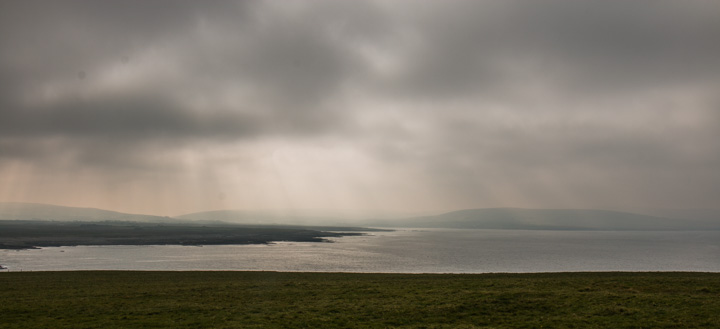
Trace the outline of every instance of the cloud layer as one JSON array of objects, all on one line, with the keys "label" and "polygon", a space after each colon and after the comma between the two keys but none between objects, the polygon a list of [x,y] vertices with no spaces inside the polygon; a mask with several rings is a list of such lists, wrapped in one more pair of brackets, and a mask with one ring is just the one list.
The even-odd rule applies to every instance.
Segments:
[{"label": "cloud layer", "polygon": [[0,11],[0,199],[98,207],[166,215],[220,208],[316,208],[393,210],[409,212],[495,206],[635,209],[640,208],[709,208],[720,198],[720,72],[720,4],[708,1],[497,1],[212,1],[121,1],[5,1]]}]

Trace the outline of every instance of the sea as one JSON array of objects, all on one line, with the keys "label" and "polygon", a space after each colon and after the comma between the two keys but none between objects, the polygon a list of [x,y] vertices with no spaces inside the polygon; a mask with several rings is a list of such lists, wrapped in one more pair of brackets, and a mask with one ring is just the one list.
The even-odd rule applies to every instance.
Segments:
[{"label": "sea", "polygon": [[281,242],[265,245],[165,246],[97,246],[53,247],[29,250],[0,250],[0,263],[9,269],[3,271],[139,270],[148,271],[209,271],[226,270],[249,271],[361,272],[374,273],[515,273],[538,272],[631,271],[681,271],[720,272],[720,231],[554,231],[532,230],[416,229],[398,229],[388,232],[369,232],[365,235],[334,238],[325,243],[297,242]]}]

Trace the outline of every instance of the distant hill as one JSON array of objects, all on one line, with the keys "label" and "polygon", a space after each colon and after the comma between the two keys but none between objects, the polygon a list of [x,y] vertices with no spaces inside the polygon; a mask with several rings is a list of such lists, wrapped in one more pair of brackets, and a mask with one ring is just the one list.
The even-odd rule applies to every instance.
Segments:
[{"label": "distant hill", "polygon": [[301,229],[331,231],[377,231],[379,230],[338,224],[339,222],[332,221],[322,217],[294,217],[271,213],[227,210],[203,212],[174,217],[166,217],[137,214],[131,214],[92,208],[81,208],[32,203],[0,203],[0,221],[8,220],[21,221],[47,221],[70,222],[119,222],[156,223],[176,225],[193,225],[214,226],[275,229]]},{"label": "distant hill", "polygon": [[[665,212],[666,216],[654,216],[625,212],[602,210],[572,209],[546,209],[492,208],[460,210],[437,215],[386,219],[362,219],[339,216],[323,216],[300,212],[289,213],[262,211],[224,210],[201,212],[172,217],[133,214],[90,208],[82,208],[30,203],[0,203],[0,220],[43,220],[66,221],[119,221],[161,223],[196,223],[206,225],[218,224],[273,225],[320,226],[329,231],[331,226],[345,227],[349,226],[415,228],[461,228],[484,229],[575,230],[720,230],[720,218],[715,216],[715,212],[701,211],[685,211]],[[670,219],[670,215],[678,216]]]},{"label": "distant hill", "polygon": [[7,203],[0,203],[0,220],[43,220],[66,221],[122,221],[145,222],[165,222],[172,221],[172,218],[166,217],[148,215],[130,214],[112,211],[90,208],[69,207],[34,203],[20,203],[11,202]]},{"label": "distant hill", "polygon": [[329,216],[315,215],[300,213],[288,213],[265,211],[231,210],[217,210],[215,211],[207,211],[175,216],[175,218],[182,220],[187,220],[213,222],[222,222],[240,224],[251,224],[255,225],[260,224],[280,224],[284,225],[288,224],[295,225],[346,225],[353,222],[352,221]]},{"label": "distant hill", "polygon": [[532,209],[510,208],[488,208],[484,209],[472,209],[455,211],[433,216],[426,216],[369,222],[362,225],[386,227],[444,228],[501,229],[529,229],[584,230],[681,230],[720,229],[720,222],[716,221],[712,222],[681,219],[674,219],[623,212],[603,210],[569,209]]}]

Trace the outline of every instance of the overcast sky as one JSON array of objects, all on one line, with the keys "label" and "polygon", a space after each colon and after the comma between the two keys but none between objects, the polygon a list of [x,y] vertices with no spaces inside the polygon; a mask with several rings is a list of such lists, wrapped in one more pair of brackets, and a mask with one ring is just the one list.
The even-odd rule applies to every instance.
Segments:
[{"label": "overcast sky", "polygon": [[720,2],[707,0],[483,1],[4,1],[0,1],[0,201],[38,202],[164,215],[219,209],[333,209],[418,212],[487,207],[590,208],[626,210],[645,208],[716,208],[720,195]]}]

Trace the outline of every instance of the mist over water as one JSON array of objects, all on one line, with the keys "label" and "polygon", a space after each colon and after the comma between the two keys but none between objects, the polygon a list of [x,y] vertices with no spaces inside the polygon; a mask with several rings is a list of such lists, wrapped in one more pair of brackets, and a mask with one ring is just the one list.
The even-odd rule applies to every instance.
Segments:
[{"label": "mist over water", "polygon": [[0,263],[9,267],[11,271],[96,270],[224,270],[291,271],[441,273],[534,272],[586,271],[689,271],[720,272],[720,231],[688,231],[678,232],[642,231],[552,231],[423,229],[419,230],[399,230],[391,232],[374,232],[367,236],[335,238],[333,243],[309,243],[283,242],[270,245],[245,245],[192,247],[188,246],[93,246],[48,248],[18,251],[4,250],[0,253]]}]

